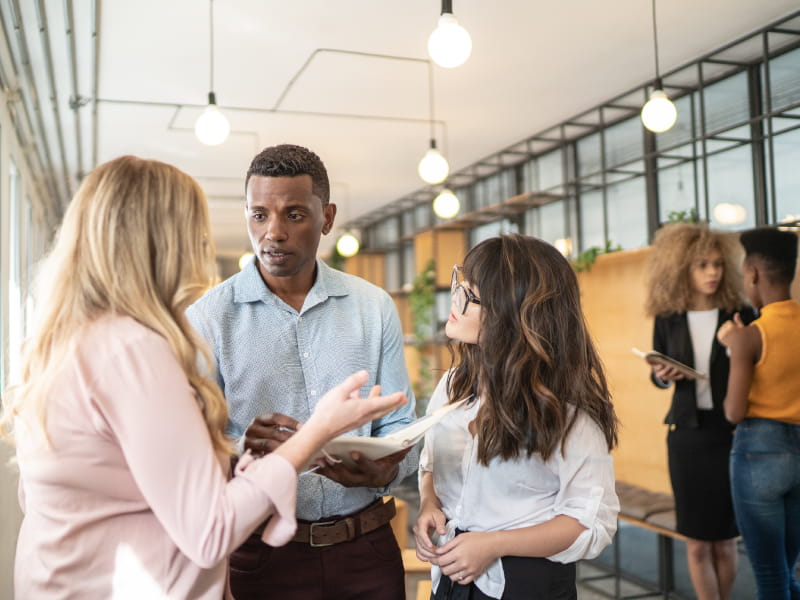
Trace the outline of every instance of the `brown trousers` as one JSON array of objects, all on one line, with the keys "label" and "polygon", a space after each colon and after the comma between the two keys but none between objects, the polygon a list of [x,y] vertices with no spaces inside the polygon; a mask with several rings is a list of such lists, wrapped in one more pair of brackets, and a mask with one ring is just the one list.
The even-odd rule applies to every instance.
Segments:
[{"label": "brown trousers", "polygon": [[282,547],[274,548],[264,544],[258,536],[252,535],[230,558],[230,586],[235,600],[405,600],[404,570],[401,553],[389,523],[353,540],[326,547],[312,547],[307,543],[291,542]]}]

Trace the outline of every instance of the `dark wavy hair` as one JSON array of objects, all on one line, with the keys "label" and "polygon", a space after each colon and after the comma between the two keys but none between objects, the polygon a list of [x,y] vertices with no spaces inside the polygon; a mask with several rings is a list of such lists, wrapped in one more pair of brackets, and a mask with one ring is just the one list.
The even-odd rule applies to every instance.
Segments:
[{"label": "dark wavy hair", "polygon": [[449,401],[454,402],[475,394],[480,396],[481,405],[476,418],[479,462],[486,465],[495,457],[508,460],[538,452],[545,461],[563,444],[580,411],[586,413],[601,428],[610,451],[616,444],[618,423],[612,406],[603,367],[587,329],[582,310],[577,279],[567,260],[551,245],[539,239],[515,234],[488,239],[469,250],[462,267],[464,278],[479,295],[481,316],[478,344],[451,343],[450,348],[457,365],[450,372],[447,382]]},{"label": "dark wavy hair", "polygon": [[312,180],[312,193],[321,199],[323,205],[328,205],[330,198],[330,186],[327,171],[319,156],[305,147],[288,144],[282,144],[266,148],[253,158],[246,174],[245,193],[251,176],[274,177],[294,177],[308,174]]}]

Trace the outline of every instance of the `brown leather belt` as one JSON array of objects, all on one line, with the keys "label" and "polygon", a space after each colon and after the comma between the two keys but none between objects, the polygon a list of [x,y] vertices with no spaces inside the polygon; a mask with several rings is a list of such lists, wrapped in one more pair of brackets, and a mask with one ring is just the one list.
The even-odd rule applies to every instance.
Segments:
[{"label": "brown leather belt", "polygon": [[394,497],[385,502],[380,498],[357,513],[340,518],[310,522],[298,521],[295,536],[291,541],[309,544],[312,547],[319,547],[328,546],[352,540],[362,535],[372,531],[390,522],[396,513]]}]

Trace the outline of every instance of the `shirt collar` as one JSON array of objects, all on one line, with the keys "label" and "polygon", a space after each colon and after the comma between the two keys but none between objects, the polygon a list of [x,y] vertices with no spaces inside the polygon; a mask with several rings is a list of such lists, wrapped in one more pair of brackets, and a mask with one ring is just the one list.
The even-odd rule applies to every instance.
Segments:
[{"label": "shirt collar", "polygon": [[[259,272],[254,257],[236,277],[234,284],[234,301],[238,303],[244,303],[261,301],[274,303],[279,299],[268,287],[264,282]],[[342,273],[330,267],[322,260],[316,258],[317,276],[304,305],[304,310],[323,301],[330,297],[345,296],[349,293]]]}]

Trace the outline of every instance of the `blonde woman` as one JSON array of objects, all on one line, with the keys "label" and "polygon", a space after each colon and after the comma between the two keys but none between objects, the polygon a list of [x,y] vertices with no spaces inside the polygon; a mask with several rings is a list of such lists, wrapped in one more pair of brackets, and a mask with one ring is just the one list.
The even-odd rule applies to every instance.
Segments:
[{"label": "blonde woman", "polygon": [[85,179],[68,209],[57,241],[41,272],[37,322],[24,348],[21,382],[4,394],[5,412],[0,431],[14,435],[20,471],[20,498],[24,516],[17,547],[15,585],[18,598],[197,598],[220,599],[225,592],[226,556],[271,514],[263,539],[278,546],[293,536],[297,473],[329,438],[403,405],[403,395],[359,399],[356,392],[368,376],[359,372],[328,393],[299,432],[269,456],[254,460],[249,454],[239,461],[235,478],[228,480],[230,448],[223,431],[227,418],[226,403],[218,387],[202,374],[197,355],[203,355],[183,311],[212,283],[213,250],[208,239],[209,221],[205,199],[196,181],[170,165],[128,156],[101,165]]},{"label": "blonde woman", "polygon": [[[664,422],[670,426],[667,437],[669,471],[676,504],[677,531],[687,537],[687,558],[690,577],[699,600],[724,600],[730,598],[737,568],[735,538],[738,534],[734,516],[728,470],[728,457],[731,449],[733,425],[725,419],[723,404],[727,388],[729,360],[724,349],[715,338],[718,328],[744,305],[741,278],[737,262],[741,255],[735,237],[710,229],[703,223],[681,223],[665,226],[656,234],[651,255],[649,288],[646,309],[654,319],[653,348],[708,375],[706,379],[687,380],[672,367],[654,366],[651,379],[656,386],[666,388],[675,385],[672,403]],[[752,319],[752,311],[742,311],[748,321]]]}]

